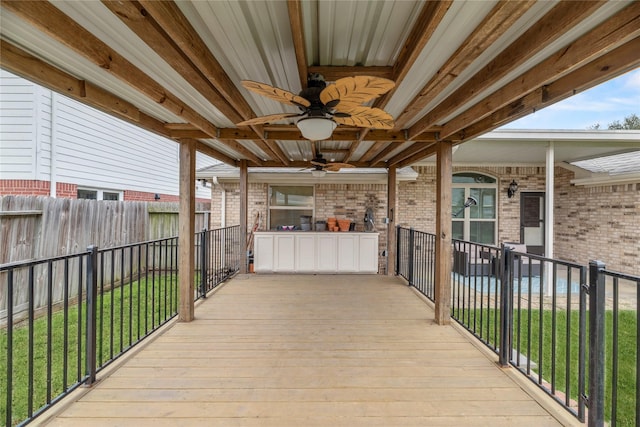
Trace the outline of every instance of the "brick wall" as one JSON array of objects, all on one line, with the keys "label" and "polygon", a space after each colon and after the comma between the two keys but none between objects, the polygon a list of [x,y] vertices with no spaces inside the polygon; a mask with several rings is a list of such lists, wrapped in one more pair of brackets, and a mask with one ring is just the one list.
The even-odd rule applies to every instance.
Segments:
[{"label": "brick wall", "polygon": [[[321,184],[315,186],[315,220],[325,220],[329,217],[345,218],[350,219],[356,223],[357,229],[364,230],[364,214],[367,207],[372,207],[374,213],[377,230],[380,234],[379,239],[380,251],[386,248],[386,226],[382,224],[382,220],[386,215],[386,185],[380,184]],[[211,223],[213,228],[221,226],[221,219],[222,191],[226,191],[226,226],[239,224],[239,184],[230,183],[212,188],[212,200]],[[249,183],[248,194],[248,229],[252,227],[257,213],[260,212],[261,224],[260,229],[265,230],[267,226],[268,194],[268,184],[260,183]],[[379,272],[386,275],[386,258],[380,257],[379,262]]]},{"label": "brick wall", "polygon": [[572,171],[556,168],[555,224],[555,257],[583,264],[596,259],[604,262],[609,270],[610,269],[640,276],[640,183],[598,186],[593,187],[575,186],[569,182],[574,178]]},{"label": "brick wall", "polygon": [[50,192],[50,184],[48,181],[32,180],[0,180],[0,195],[22,195],[29,196],[27,195],[40,196],[49,196]]},{"label": "brick wall", "polygon": [[[555,237],[554,258],[586,264],[592,259],[599,259],[606,263],[608,268],[632,274],[640,274],[640,183],[634,184],[593,187],[577,187],[570,184],[574,174],[558,166],[555,170]],[[330,216],[352,219],[362,230],[365,207],[374,208],[377,229],[380,233],[380,250],[386,249],[386,228],[381,221],[386,215],[386,184],[320,184],[315,187],[316,219],[325,219]],[[545,167],[502,167],[470,168],[454,167],[454,172],[473,171],[490,175],[498,178],[498,242],[520,241],[520,192],[545,192]],[[423,166],[415,168],[419,175],[415,182],[399,182],[395,224],[431,233],[435,232],[436,180],[436,167]],[[265,229],[268,203],[267,198],[268,184],[249,183],[249,228],[253,223],[257,211],[262,217],[261,229]],[[239,184],[225,184],[227,210],[227,225],[239,224]],[[221,191],[213,187],[212,194],[212,228],[220,225]],[[507,188],[513,179],[520,185],[514,198],[507,198]],[[386,258],[380,258],[380,272],[385,272]]]}]

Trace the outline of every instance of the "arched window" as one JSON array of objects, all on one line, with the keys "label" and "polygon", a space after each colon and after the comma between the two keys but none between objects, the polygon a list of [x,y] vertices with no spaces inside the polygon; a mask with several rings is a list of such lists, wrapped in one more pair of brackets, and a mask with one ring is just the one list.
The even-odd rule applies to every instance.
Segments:
[{"label": "arched window", "polygon": [[[497,180],[493,177],[473,172],[462,172],[453,175],[452,194],[452,213],[457,215],[452,218],[452,238],[487,244],[495,244],[497,237]],[[464,208],[465,204],[469,197],[473,197],[478,204]]]}]

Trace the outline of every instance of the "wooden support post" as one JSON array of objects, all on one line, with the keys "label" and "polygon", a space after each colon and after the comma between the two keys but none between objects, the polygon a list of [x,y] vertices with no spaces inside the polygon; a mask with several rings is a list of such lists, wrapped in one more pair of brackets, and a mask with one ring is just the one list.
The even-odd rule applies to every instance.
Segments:
[{"label": "wooden support post", "polygon": [[397,245],[395,219],[397,200],[397,167],[393,165],[388,168],[387,197],[387,216],[388,220],[387,229],[387,275],[394,275],[396,270],[395,264],[396,262],[396,243]]},{"label": "wooden support post", "polygon": [[436,229],[435,302],[435,322],[442,326],[450,323],[451,273],[452,241],[451,235],[452,231],[452,216],[451,212],[452,206],[452,144],[446,141],[439,141],[437,145],[437,180]]},{"label": "wooden support post", "polygon": [[243,159],[240,162],[240,223],[241,248],[240,253],[241,257],[240,270],[240,274],[246,274],[248,270],[247,261],[248,263],[247,254],[248,249],[246,244],[248,236],[247,233],[248,228],[247,224],[248,218],[248,170],[247,161]]},{"label": "wooden support post", "polygon": [[194,256],[195,252],[194,240],[195,236],[195,174],[196,142],[192,140],[181,140],[180,144],[179,185],[180,196],[179,209],[179,241],[178,245],[179,251],[178,257],[179,279],[179,304],[178,313],[179,321],[188,322],[194,320],[194,300],[195,260]]}]

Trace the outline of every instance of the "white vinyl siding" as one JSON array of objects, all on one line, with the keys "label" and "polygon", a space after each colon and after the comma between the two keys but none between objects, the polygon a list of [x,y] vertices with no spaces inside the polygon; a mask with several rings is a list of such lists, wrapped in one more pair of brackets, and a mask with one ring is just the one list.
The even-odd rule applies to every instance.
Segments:
[{"label": "white vinyl siding", "polygon": [[28,180],[35,179],[36,145],[36,133],[34,111],[34,94],[36,86],[22,79],[0,70],[0,179],[24,179]]},{"label": "white vinyl siding", "polygon": [[[80,187],[122,191],[126,190],[177,195],[179,191],[178,179],[179,173],[178,144],[174,141],[156,135],[62,95],[54,94],[50,91],[2,70],[1,78],[0,143],[1,156],[0,165],[1,179],[35,179],[76,184]],[[215,160],[198,153],[196,157],[196,167],[200,168],[214,164]],[[210,187],[204,188],[198,183],[196,194],[199,198],[210,199]],[[56,168],[52,178],[52,164]],[[52,160],[52,143],[55,156]]]}]

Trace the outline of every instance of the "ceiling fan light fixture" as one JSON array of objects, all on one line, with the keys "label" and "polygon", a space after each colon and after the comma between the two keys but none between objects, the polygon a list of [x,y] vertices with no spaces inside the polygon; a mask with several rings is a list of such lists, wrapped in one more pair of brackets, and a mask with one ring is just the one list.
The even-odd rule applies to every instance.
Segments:
[{"label": "ceiling fan light fixture", "polygon": [[325,170],[319,169],[315,169],[311,171],[312,176],[316,178],[320,178],[325,176],[327,172]]},{"label": "ceiling fan light fixture", "polygon": [[337,126],[337,123],[330,119],[322,117],[308,117],[298,121],[296,125],[302,134],[304,138],[314,141],[329,139]]}]

